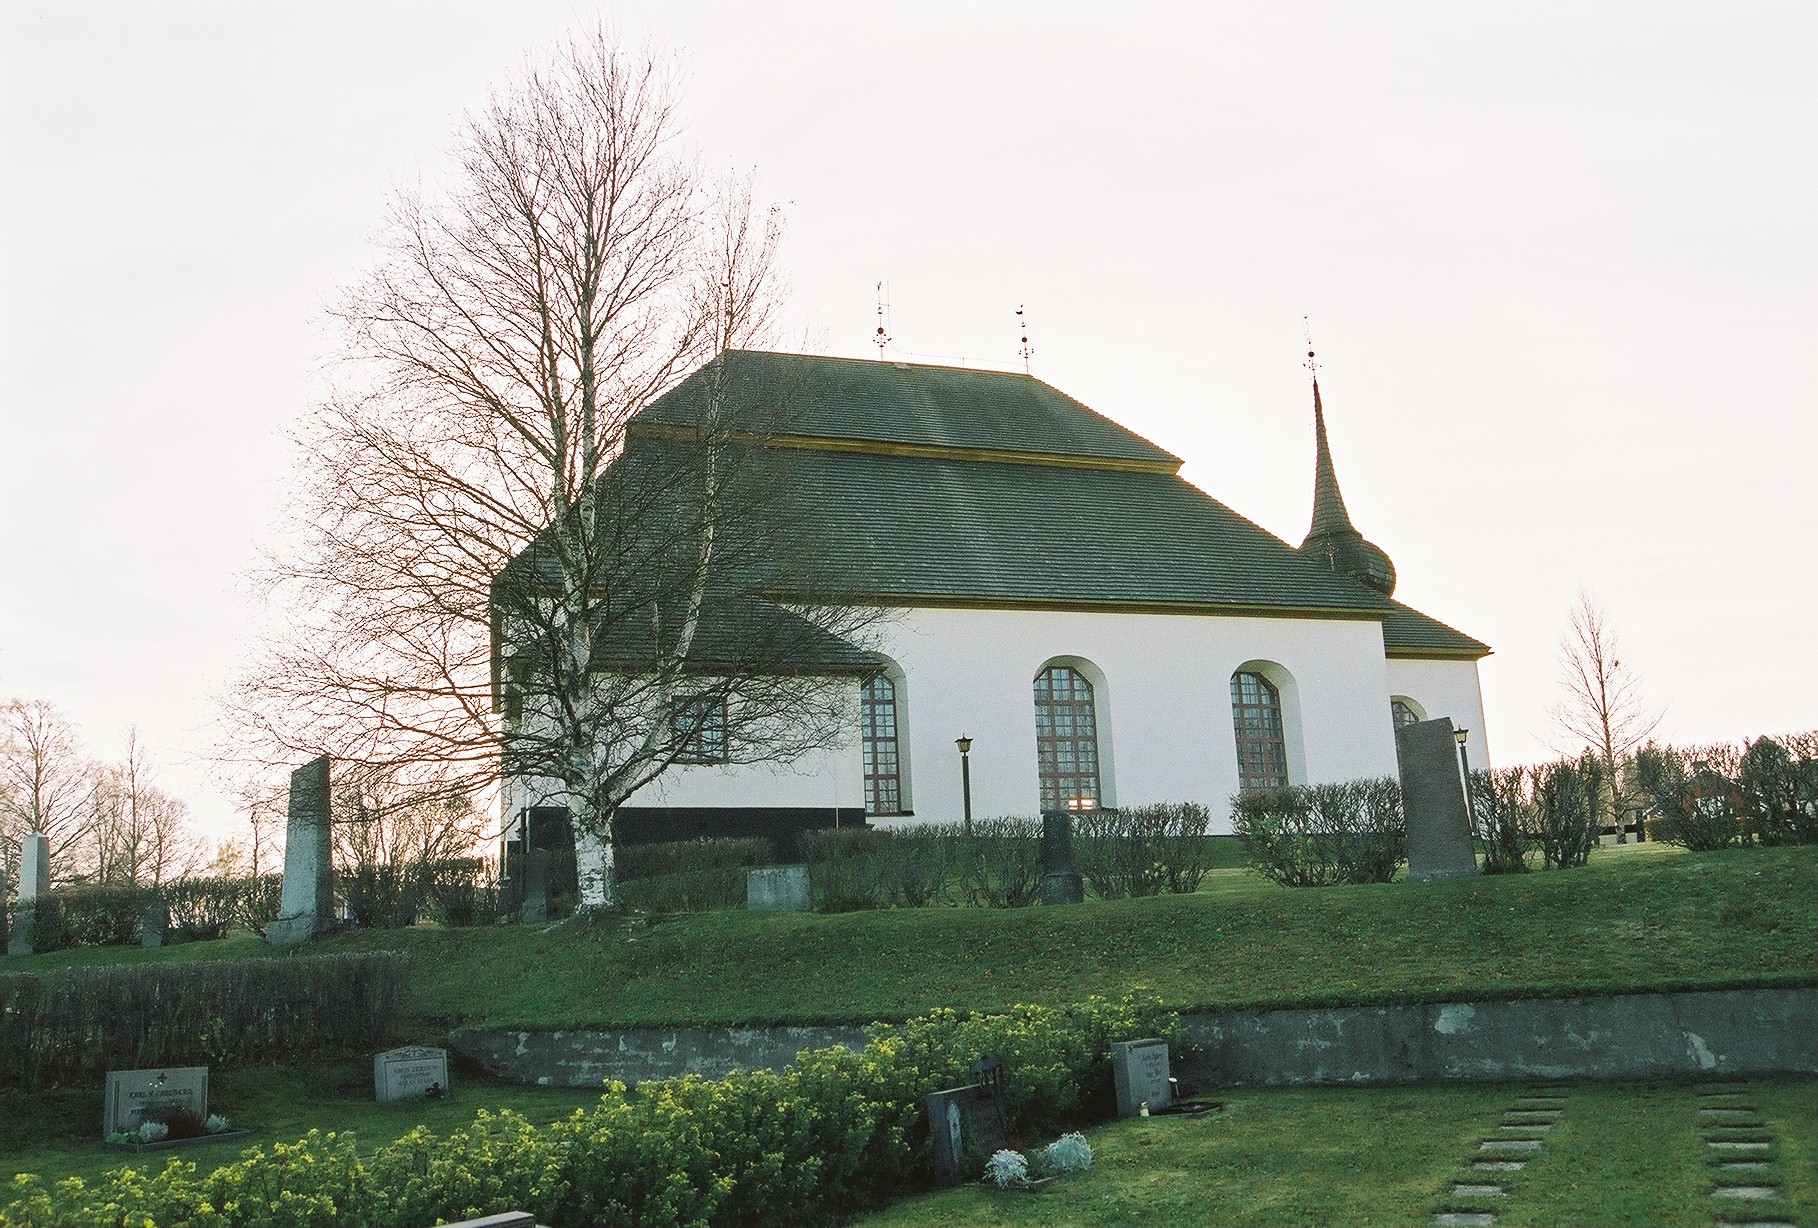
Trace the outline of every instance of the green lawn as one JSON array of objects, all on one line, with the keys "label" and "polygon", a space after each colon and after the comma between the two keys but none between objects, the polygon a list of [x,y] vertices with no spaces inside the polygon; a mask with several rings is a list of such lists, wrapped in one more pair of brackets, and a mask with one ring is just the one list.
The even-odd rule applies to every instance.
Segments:
[{"label": "green lawn", "polygon": [[[1727,1203],[1709,1196],[1721,1173],[1707,1157],[1691,1083],[1581,1083],[1528,1168],[1516,1173],[1477,1173],[1469,1165],[1521,1088],[1513,1084],[1234,1092],[1224,1094],[1225,1111],[1196,1118],[1152,1118],[1108,1125],[1087,1132],[1096,1156],[1091,1173],[1062,1178],[1040,1194],[1021,1194],[974,1186],[908,1198],[860,1221],[861,1228],[1090,1225],[1395,1226],[1430,1228],[1436,1211],[1493,1211],[1501,1228],[1705,1227],[1725,1219],[1776,1220],[1810,1226],[1818,1221],[1818,1168],[1813,1164],[1818,1127],[1818,1083],[1809,1077],[1749,1079],[1748,1100],[1762,1110],[1775,1138],[1769,1169],[1720,1180],[1779,1186],[1782,1196],[1770,1203]],[[1497,1198],[1455,1198],[1454,1184],[1500,1184],[1507,1193]]]},{"label": "green lawn", "polygon": [[[827,915],[720,912],[591,927],[416,928],[329,937],[310,944],[308,951],[400,949],[420,955],[402,1032],[430,1038],[449,1026],[540,1027],[762,1022],[856,1022],[903,1018],[942,1006],[986,1010],[1022,1003],[1058,1003],[1145,986],[1178,1008],[1354,1004],[1696,988],[1812,984],[1818,975],[1818,847],[1751,849],[1697,855],[1646,844],[1600,850],[1584,868],[1415,886],[1405,883],[1290,891],[1245,870],[1218,870],[1197,895],[1089,902],[1072,908],[999,910],[953,907]],[[8,972],[165,959],[228,958],[272,953],[253,938],[156,949],[89,949],[7,961]]]},{"label": "green lawn", "polygon": [[56,1178],[74,1175],[93,1180],[109,1169],[132,1166],[156,1171],[175,1157],[205,1170],[234,1161],[245,1147],[295,1141],[311,1130],[353,1132],[361,1142],[363,1155],[421,1124],[441,1133],[471,1123],[477,1109],[510,1108],[538,1122],[549,1122],[597,1099],[598,1091],[520,1085],[461,1070],[451,1075],[451,1094],[440,1100],[416,1099],[385,1104],[375,1103],[371,1062],[356,1058],[326,1059],[307,1068],[262,1067],[210,1072],[210,1109],[253,1132],[249,1138],[135,1155],[106,1147],[99,1140],[104,1105],[102,1090],[62,1088],[30,1093],[0,1088],[0,1182],[24,1171]]}]

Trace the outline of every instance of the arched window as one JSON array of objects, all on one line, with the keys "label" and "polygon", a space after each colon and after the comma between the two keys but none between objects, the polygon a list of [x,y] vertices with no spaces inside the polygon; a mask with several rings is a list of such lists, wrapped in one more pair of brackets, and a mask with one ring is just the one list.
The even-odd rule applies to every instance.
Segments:
[{"label": "arched window", "polygon": [[1289,783],[1284,721],[1279,690],[1259,672],[1235,672],[1230,681],[1230,687],[1241,790],[1246,792],[1257,789],[1286,787]]},{"label": "arched window", "polygon": [[888,676],[880,675],[866,683],[861,692],[861,718],[866,813],[879,816],[903,813],[896,685]]},{"label": "arched window", "polygon": [[1423,718],[1410,702],[1400,697],[1393,697],[1391,703],[1392,727],[1398,729],[1403,726],[1421,722]]},{"label": "arched window", "polygon": [[1085,675],[1069,666],[1052,666],[1039,673],[1034,684],[1038,766],[1042,810],[1095,809],[1100,799],[1099,752],[1093,689]]}]

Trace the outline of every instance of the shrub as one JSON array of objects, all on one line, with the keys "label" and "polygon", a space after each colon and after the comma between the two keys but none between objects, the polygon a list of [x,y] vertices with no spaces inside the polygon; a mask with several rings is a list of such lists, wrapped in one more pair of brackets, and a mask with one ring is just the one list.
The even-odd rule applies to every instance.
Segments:
[{"label": "shrub", "polygon": [[139,945],[143,910],[158,897],[150,887],[81,884],[57,889],[36,901],[32,937],[36,950],[46,951],[86,946]]},{"label": "shrub", "polygon": [[1652,828],[1655,838],[1696,851],[1711,851],[1751,842],[1752,834],[1746,823],[1743,792],[1731,777],[1739,762],[1733,748],[1717,747],[1683,749],[1647,745],[1635,757],[1637,781],[1654,806],[1656,816]]},{"label": "shrub", "polygon": [[770,841],[760,837],[746,838],[707,838],[675,842],[617,846],[615,853],[615,865],[620,882],[655,877],[702,872],[717,869],[758,867],[772,864],[774,857]]},{"label": "shrub", "polygon": [[0,974],[0,1082],[30,1088],[99,1080],[109,1070],[197,1064],[230,1065],[253,1060],[291,1061],[322,1051],[368,1050],[383,1036],[403,991],[408,962],[396,953],[220,961],[171,962],[29,974]]},{"label": "shrub", "polygon": [[1004,817],[974,821],[971,836],[961,835],[957,839],[960,889],[967,904],[1011,909],[1031,905],[1040,897],[1042,820],[1028,818]]},{"label": "shrub", "polygon": [[431,918],[468,925],[477,919],[479,883],[487,868],[486,862],[471,858],[361,864],[337,874],[338,885],[357,923],[363,928],[403,928]]},{"label": "shrub", "polygon": [[1121,810],[1104,810],[1080,813],[1074,820],[1074,858],[1080,874],[1103,899],[1153,895],[1161,892],[1190,893],[1197,891],[1212,866],[1204,831],[1209,817],[1204,807],[1194,803],[1164,804]]},{"label": "shrub", "polygon": [[747,897],[746,884],[747,868],[733,866],[623,880],[618,883],[621,901],[625,906],[656,914],[712,911],[744,907]]},{"label": "shrub", "polygon": [[1382,778],[1334,784],[1249,791],[1233,799],[1234,826],[1254,867],[1282,885],[1301,887],[1389,881],[1406,858],[1406,833],[1401,811],[1399,785],[1392,779]]},{"label": "shrub", "polygon": [[1546,868],[1569,868],[1585,864],[1598,839],[1602,793],[1606,772],[1602,761],[1590,750],[1575,760],[1565,759],[1532,769],[1533,843],[1539,844]]},{"label": "shrub", "polygon": [[1530,834],[1536,827],[1536,815],[1531,792],[1532,773],[1528,768],[1519,766],[1491,771],[1471,772],[1471,796],[1475,833],[1482,846],[1481,872],[1486,874],[1527,872]]},{"label": "shrub", "polygon": [[1740,760],[1737,782],[1745,797],[1757,838],[1764,844],[1818,843],[1818,732],[1786,735],[1778,739],[1761,737],[1750,744]]},{"label": "shrub", "polygon": [[1071,1132],[1063,1135],[1045,1148],[1041,1155],[1041,1166],[1044,1171],[1052,1173],[1076,1173],[1090,1171],[1093,1155],[1091,1146],[1081,1133]]},{"label": "shrub", "polygon": [[888,903],[888,889],[880,873],[879,849],[889,838],[887,833],[860,827],[805,830],[797,837],[805,859],[811,868],[811,887],[816,908],[824,912],[840,912],[882,907]]}]

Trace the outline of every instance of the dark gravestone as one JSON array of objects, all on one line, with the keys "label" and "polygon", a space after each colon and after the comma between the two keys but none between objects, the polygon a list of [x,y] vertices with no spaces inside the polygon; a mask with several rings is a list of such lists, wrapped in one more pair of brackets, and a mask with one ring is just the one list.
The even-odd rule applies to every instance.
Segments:
[{"label": "dark gravestone", "polygon": [[525,874],[524,897],[520,921],[531,924],[540,924],[548,921],[550,915],[552,867],[550,853],[546,850],[533,847],[527,851],[525,859]]},{"label": "dark gravestone", "polygon": [[933,1146],[937,1179],[942,1186],[952,1186],[981,1170],[985,1160],[1004,1146],[1006,1138],[1005,1124],[998,1097],[985,1084],[974,1085],[932,1093],[925,1100]]},{"label": "dark gravestone", "polygon": [[283,882],[279,917],[266,927],[266,939],[276,945],[295,945],[333,926],[333,888],[329,758],[325,755],[291,773]]},{"label": "dark gravestone", "polygon": [[158,948],[165,944],[169,921],[168,908],[161,899],[153,899],[143,907],[141,918],[141,948]]},{"label": "dark gravestone", "polygon": [[1071,815],[1064,811],[1045,811],[1043,815],[1043,876],[1041,882],[1041,898],[1044,905],[1076,904],[1083,902],[1083,883],[1071,860]]},{"label": "dark gravestone", "polygon": [[1472,827],[1465,799],[1462,771],[1451,720],[1443,718],[1399,726],[1396,735],[1403,808],[1407,832],[1409,880],[1418,883],[1477,874],[1472,839]]}]

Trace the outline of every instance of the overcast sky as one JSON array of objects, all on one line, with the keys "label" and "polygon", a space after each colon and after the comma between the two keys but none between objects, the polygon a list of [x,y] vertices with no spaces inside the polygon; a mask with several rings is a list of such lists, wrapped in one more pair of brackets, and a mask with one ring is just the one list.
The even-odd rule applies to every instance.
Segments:
[{"label": "overcast sky", "polygon": [[1581,585],[1605,601],[1676,740],[1724,739],[1818,725],[1818,533],[1813,191],[1818,5],[1799,3],[901,4],[493,2],[0,3],[0,694],[54,700],[108,758],[132,722],[210,830],[233,818],[202,772],[212,701],[245,649],[248,569],[272,539],[296,458],[284,433],[317,398],[335,341],[321,306],[368,263],[391,184],[443,176],[442,152],[460,116],[551,41],[602,16],[687,58],[689,131],[708,165],[755,169],[762,192],[789,204],[793,322],[832,354],[870,356],[879,281],[887,281],[897,357],[1018,369],[1015,308],[1027,305],[1035,374],[1186,458],[1189,479],[1293,544],[1307,531],[1313,438],[1300,320],[1311,316],[1339,476],[1355,523],[1396,561],[1402,599],[1494,646],[1482,668],[1491,755],[1500,764],[1544,757],[1558,636]]}]

